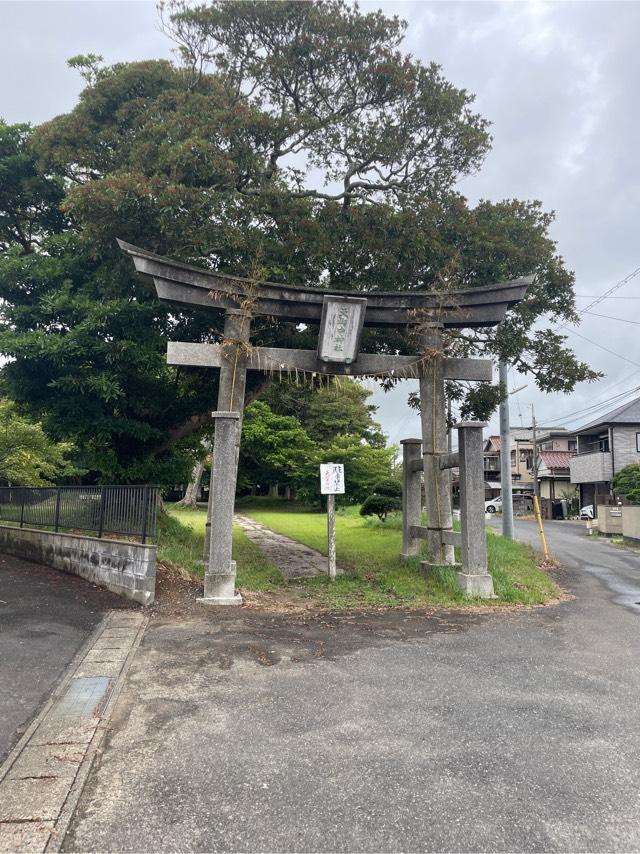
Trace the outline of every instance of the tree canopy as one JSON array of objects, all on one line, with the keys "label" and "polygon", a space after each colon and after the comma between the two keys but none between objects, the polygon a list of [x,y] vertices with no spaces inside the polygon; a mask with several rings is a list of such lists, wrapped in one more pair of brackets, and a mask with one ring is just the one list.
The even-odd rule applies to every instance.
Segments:
[{"label": "tree canopy", "polygon": [[13,403],[6,400],[0,400],[0,480],[10,485],[38,487],[50,485],[63,477],[75,476],[80,473],[69,460],[74,448],[70,443],[53,443],[45,434],[41,425],[30,421],[16,413]]},{"label": "tree canopy", "polygon": [[310,500],[319,499],[319,464],[328,462],[341,463],[345,466],[346,495],[343,500],[350,503],[361,501],[371,490],[374,483],[390,474],[397,448],[386,448],[386,438],[373,418],[375,407],[366,402],[372,393],[353,380],[330,381],[318,389],[285,380],[270,387],[259,401],[255,401],[247,408],[243,426],[239,470],[239,488],[244,489],[257,485],[264,487],[275,483],[292,487],[298,497]]},{"label": "tree canopy", "polygon": [[[205,341],[215,336],[221,321],[212,315],[161,305],[117,249],[116,237],[206,268],[246,275],[258,264],[269,279],[296,284],[358,290],[476,287],[536,271],[537,278],[526,299],[497,331],[453,333],[446,344],[452,352],[500,354],[548,391],[567,391],[595,374],[565,347],[563,335],[535,327],[542,317],[554,324],[576,319],[572,278],[548,233],[553,217],[536,201],[483,202],[471,208],[455,183],[480,168],[491,143],[486,120],[473,110],[473,95],[446,80],[437,64],[424,65],[401,51],[406,23],[378,12],[365,13],[339,0],[310,3],[227,1],[192,8],[178,2],[163,8],[164,27],[179,49],[181,62],[149,61],[106,65],[95,55],[73,57],[87,84],[74,110],[34,129],[0,123],[0,352],[12,360],[1,369],[5,388],[21,410],[39,418],[54,440],[73,439],[88,477],[97,480],[185,480],[194,448],[216,403],[217,383],[213,370],[168,368],[165,359],[166,340]],[[313,332],[265,318],[254,323],[253,344],[314,347]],[[408,352],[412,346],[403,333],[367,332],[362,346],[376,352]],[[495,393],[466,400],[472,411],[495,404]],[[251,372],[248,400],[261,393],[265,380]]]}]

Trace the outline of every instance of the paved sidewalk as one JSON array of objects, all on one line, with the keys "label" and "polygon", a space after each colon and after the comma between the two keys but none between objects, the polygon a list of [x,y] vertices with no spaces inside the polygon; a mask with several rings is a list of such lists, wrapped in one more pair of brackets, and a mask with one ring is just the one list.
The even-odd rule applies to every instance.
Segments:
[{"label": "paved sidewalk", "polygon": [[5,554],[0,554],[0,765],[21,737],[83,645],[110,610],[128,610],[139,606],[81,578]]},{"label": "paved sidewalk", "polygon": [[49,705],[36,720],[0,769],[0,852],[38,852],[58,850],[104,730],[102,723],[107,716],[109,702],[116,692],[119,678],[124,675],[128,658],[137,643],[145,618],[141,612],[123,611],[109,613],[88,645],[76,659],[71,677],[62,683]]},{"label": "paved sidewalk", "polygon": [[[285,579],[289,579],[324,575],[328,573],[327,557],[319,552],[307,546],[278,533],[272,531],[260,523],[248,517],[236,514],[233,521],[240,526],[251,541],[258,546],[272,563],[278,567]],[[337,570],[338,574],[343,571],[338,564]]]}]

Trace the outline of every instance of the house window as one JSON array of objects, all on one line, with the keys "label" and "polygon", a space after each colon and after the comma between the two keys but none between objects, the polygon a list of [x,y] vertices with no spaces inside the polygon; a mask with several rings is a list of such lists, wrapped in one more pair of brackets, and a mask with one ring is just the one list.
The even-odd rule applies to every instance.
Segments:
[{"label": "house window", "polygon": [[[577,449],[577,440],[568,440],[568,451],[576,451]],[[638,441],[638,435],[640,435],[640,434],[636,434],[636,441]]]},{"label": "house window", "polygon": [[640,452],[640,432],[636,432],[636,449],[639,454]]}]

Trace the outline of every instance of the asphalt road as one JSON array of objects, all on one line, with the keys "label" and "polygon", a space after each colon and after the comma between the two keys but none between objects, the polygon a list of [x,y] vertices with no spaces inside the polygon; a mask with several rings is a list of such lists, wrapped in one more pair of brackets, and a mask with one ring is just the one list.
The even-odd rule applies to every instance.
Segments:
[{"label": "asphalt road", "polygon": [[63,674],[82,644],[100,620],[107,609],[126,607],[122,599],[79,578],[45,567],[0,554],[0,763],[17,741]]},{"label": "asphalt road", "polygon": [[[147,631],[113,715],[103,755],[94,766],[64,848],[69,851],[631,851],[640,850],[640,605],[640,556],[588,540],[579,526],[549,525],[551,547],[568,568],[560,577],[575,598],[544,608],[488,614],[384,614],[336,619],[203,612],[203,618],[182,623],[154,622]],[[520,522],[517,532],[526,540],[535,537],[534,525]]]}]

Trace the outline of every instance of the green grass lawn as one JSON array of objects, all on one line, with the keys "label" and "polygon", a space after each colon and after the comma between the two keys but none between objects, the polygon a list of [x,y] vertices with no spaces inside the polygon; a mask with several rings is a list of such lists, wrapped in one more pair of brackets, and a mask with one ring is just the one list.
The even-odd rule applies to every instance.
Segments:
[{"label": "green grass lawn", "polygon": [[[332,583],[325,577],[284,582],[279,573],[240,529],[234,529],[234,556],[238,569],[237,585],[240,590],[269,592],[320,607],[343,608],[400,606],[407,607],[454,606],[469,602],[458,589],[454,571],[447,567],[436,568],[426,580],[419,571],[419,558],[404,562],[399,557],[401,542],[401,519],[393,516],[385,523],[360,517],[357,508],[338,509],[336,524],[337,559],[349,570]],[[532,550],[526,545],[505,540],[499,535],[488,532],[489,562],[498,603],[541,604],[557,596],[560,591],[550,577],[537,566]],[[326,514],[288,503],[269,501],[243,502],[237,509],[268,527],[326,554]],[[204,531],[205,513],[169,507],[168,517],[161,524],[158,560],[178,564],[202,575],[202,566],[198,562],[201,556]]]}]

